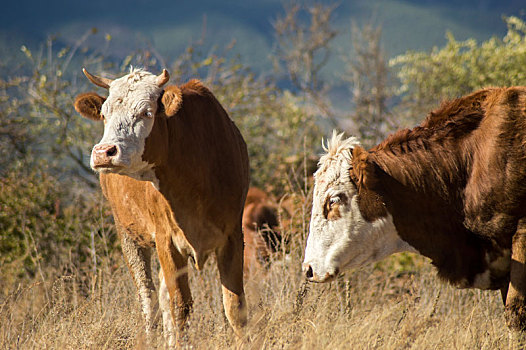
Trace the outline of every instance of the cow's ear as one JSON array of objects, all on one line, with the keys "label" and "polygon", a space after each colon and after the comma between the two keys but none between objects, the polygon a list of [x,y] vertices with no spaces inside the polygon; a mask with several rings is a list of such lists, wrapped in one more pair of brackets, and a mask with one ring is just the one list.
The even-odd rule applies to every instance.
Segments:
[{"label": "cow's ear", "polygon": [[369,152],[357,145],[352,152],[352,167],[351,172],[354,172],[350,175],[357,181],[358,188],[359,187],[365,186],[365,188],[370,189],[374,188],[377,182],[376,166],[370,156]]},{"label": "cow's ear", "polygon": [[102,120],[101,111],[102,105],[106,99],[99,95],[94,92],[89,92],[78,95],[75,100],[74,107],[76,111],[84,117],[93,120],[98,121]]},{"label": "cow's ear", "polygon": [[176,86],[171,85],[166,87],[163,94],[161,98],[161,102],[163,106],[166,116],[169,117],[174,116],[179,110],[182,104],[182,94],[180,89]]}]

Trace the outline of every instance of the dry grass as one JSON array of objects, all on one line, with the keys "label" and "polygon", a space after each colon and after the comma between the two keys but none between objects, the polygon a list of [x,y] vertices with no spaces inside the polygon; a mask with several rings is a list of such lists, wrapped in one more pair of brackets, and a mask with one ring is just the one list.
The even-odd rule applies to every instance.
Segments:
[{"label": "dry grass", "polygon": [[[499,293],[474,290],[457,290],[438,280],[430,263],[421,257],[409,256],[411,262],[400,267],[400,261],[407,258],[394,256],[379,264],[352,271],[331,284],[305,284],[300,273],[303,239],[300,232],[286,259],[277,258],[267,271],[261,271],[248,277],[245,282],[250,319],[245,340],[237,341],[223,315],[217,269],[212,258],[202,272],[191,269],[191,286],[195,302],[189,325],[188,348],[199,349],[230,349],[234,347],[245,349],[521,349],[525,342],[507,331],[503,315],[503,308]],[[8,295],[0,297],[0,349],[142,349],[148,347],[142,328],[142,317],[134,286],[123,261],[118,267],[103,263],[89,283],[79,283],[77,276],[66,276],[50,281],[37,281],[21,286],[14,286]],[[160,331],[154,348],[165,347]]]}]

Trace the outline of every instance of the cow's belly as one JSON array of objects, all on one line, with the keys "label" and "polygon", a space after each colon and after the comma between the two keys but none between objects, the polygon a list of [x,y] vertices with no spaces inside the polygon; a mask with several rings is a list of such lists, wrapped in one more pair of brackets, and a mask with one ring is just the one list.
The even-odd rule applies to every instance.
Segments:
[{"label": "cow's belly", "polygon": [[204,220],[202,214],[186,213],[182,210],[177,212],[177,222],[179,226],[171,232],[172,238],[172,242],[183,255],[191,257],[197,269],[200,270],[204,265],[208,257],[220,247],[224,246],[228,238],[226,230],[214,225],[215,223],[208,220]]},{"label": "cow's belly", "polygon": [[218,248],[224,245],[231,228],[222,227],[220,220],[212,220],[202,213],[198,213],[190,208],[184,207],[178,208],[176,215],[164,196],[149,182],[136,180],[126,176],[111,174],[101,174],[101,183],[105,195],[111,204],[116,223],[125,228],[127,232],[136,242],[153,246],[158,235],[165,235],[170,237],[175,247],[185,258],[192,257],[197,268],[200,269],[206,261],[208,256]]},{"label": "cow's belly", "polygon": [[488,289],[492,290],[501,289],[509,283],[509,276],[511,260],[511,249],[505,249],[501,251],[493,251],[485,254],[486,269],[474,276],[471,281],[467,279],[463,279],[458,283],[457,287],[462,288],[469,288]]}]

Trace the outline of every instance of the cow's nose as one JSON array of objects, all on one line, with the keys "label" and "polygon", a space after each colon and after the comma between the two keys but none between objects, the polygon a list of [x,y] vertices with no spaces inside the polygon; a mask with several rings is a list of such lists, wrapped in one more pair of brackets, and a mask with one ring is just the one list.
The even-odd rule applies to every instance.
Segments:
[{"label": "cow's nose", "polygon": [[112,160],[117,156],[118,152],[118,146],[111,144],[102,144],[96,145],[93,149],[93,163],[94,167],[108,167],[113,165]]},{"label": "cow's nose", "polygon": [[310,280],[311,279],[313,278],[313,271],[311,266],[309,265],[311,264],[304,264],[303,269],[305,273],[305,277]]},{"label": "cow's nose", "polygon": [[112,157],[116,155],[117,153],[117,147],[115,145],[111,145],[105,152],[108,157]]}]

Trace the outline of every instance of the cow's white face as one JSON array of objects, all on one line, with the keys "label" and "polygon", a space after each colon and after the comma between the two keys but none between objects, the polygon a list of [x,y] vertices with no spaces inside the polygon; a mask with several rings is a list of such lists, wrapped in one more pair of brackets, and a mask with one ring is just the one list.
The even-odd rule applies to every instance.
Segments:
[{"label": "cow's white face", "polygon": [[90,165],[95,171],[120,173],[140,178],[143,174],[151,169],[152,164],[145,163],[142,159],[146,139],[151,132],[158,106],[158,102],[162,89],[157,83],[158,77],[148,72],[136,70],[123,77],[112,81],[109,87],[109,94],[101,109],[101,114],[105,123],[103,136],[99,143],[92,150]]},{"label": "cow's white face", "polygon": [[343,134],[338,135],[334,133],[326,148],[327,153],[321,157],[318,170],[315,175],[315,180],[310,230],[306,245],[303,269],[307,279],[317,282],[324,282],[329,281],[347,268],[359,266],[379,260],[393,253],[406,250],[413,250],[410,246],[399,238],[390,214],[384,209],[385,215],[378,217],[371,221],[366,220],[360,209],[358,190],[356,185],[351,178],[350,172],[352,167],[352,149],[360,143],[354,138],[343,139]]}]

